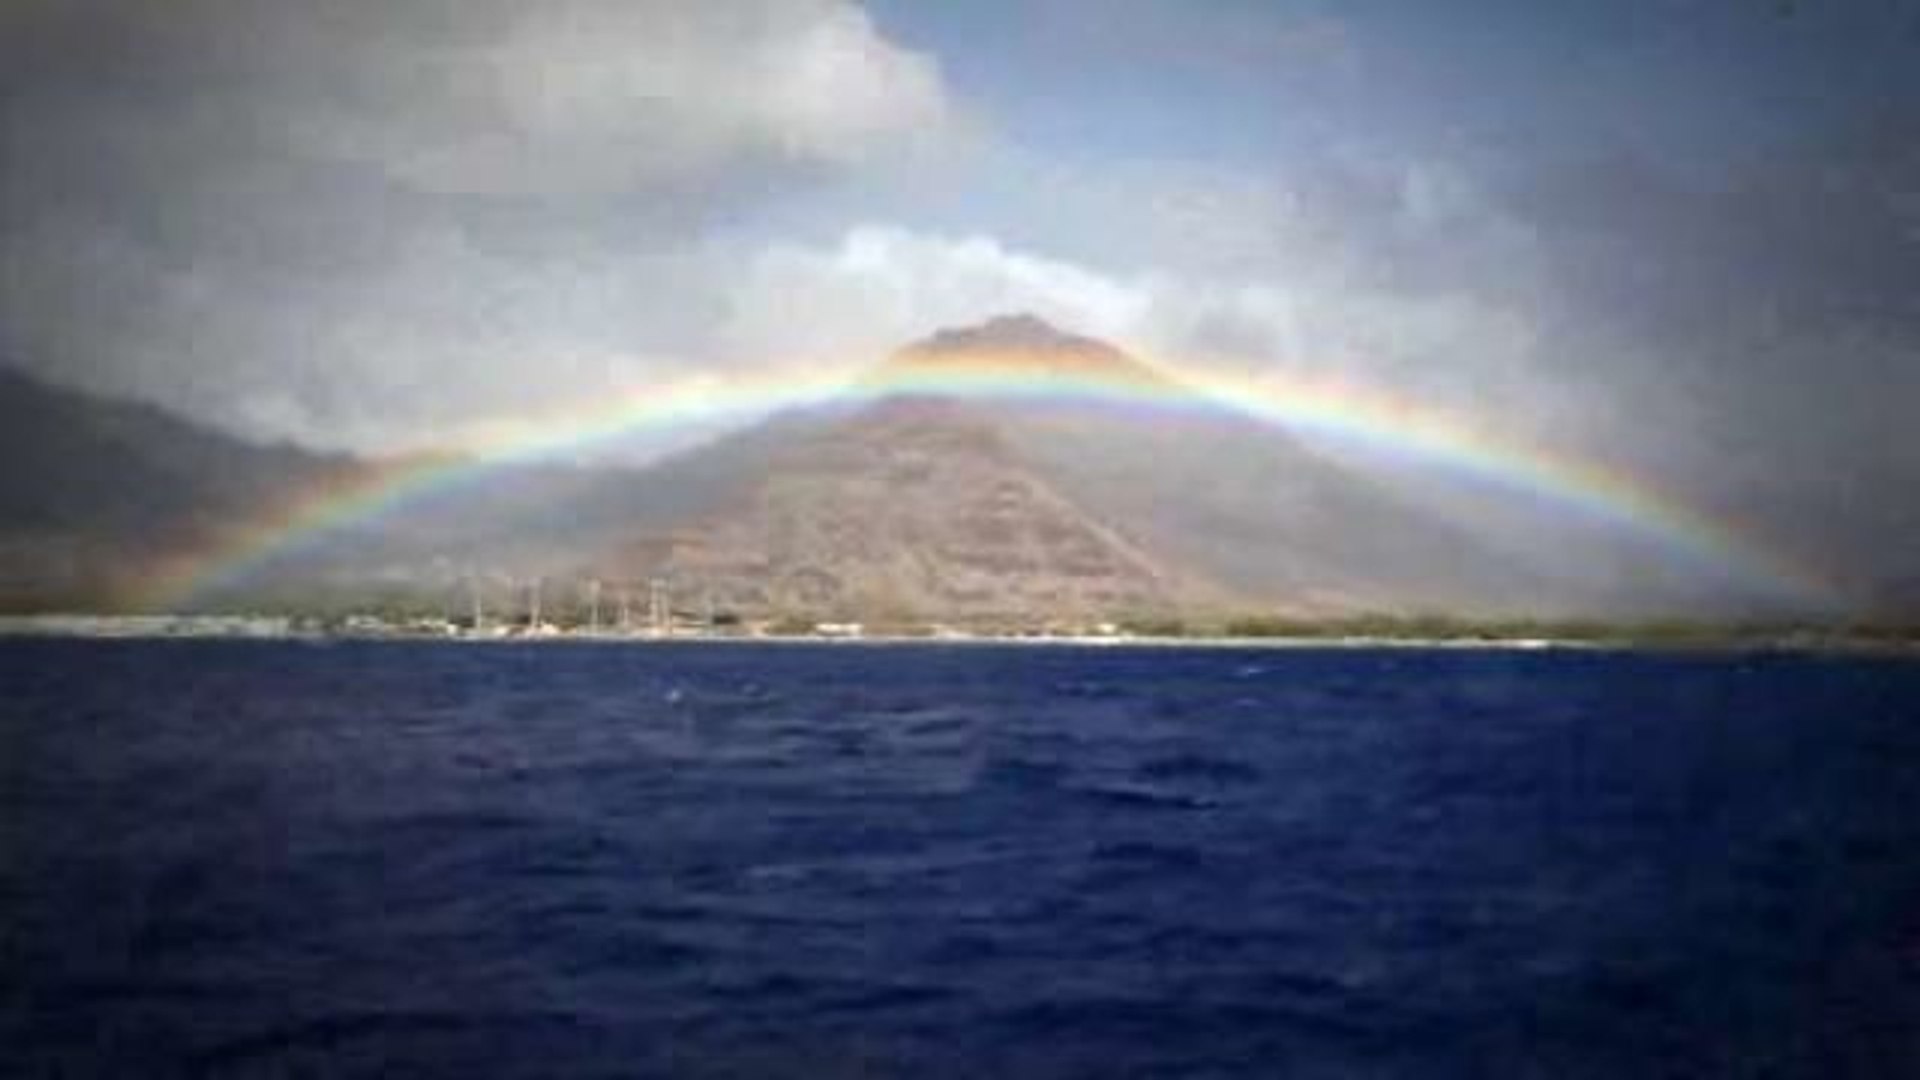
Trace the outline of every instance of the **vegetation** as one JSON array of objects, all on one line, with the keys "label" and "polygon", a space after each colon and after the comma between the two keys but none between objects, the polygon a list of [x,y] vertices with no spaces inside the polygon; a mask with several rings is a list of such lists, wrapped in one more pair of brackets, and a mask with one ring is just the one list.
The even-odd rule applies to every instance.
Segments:
[{"label": "vegetation", "polygon": [[1838,643],[1920,643],[1920,625],[1855,622],[1735,621],[1667,619],[1618,620],[1523,618],[1474,618],[1433,613],[1408,614],[1368,613],[1321,619],[1292,616],[1244,615],[1226,619],[1219,627],[1219,636],[1253,639],[1349,639],[1458,642],[1539,640],[1576,643],[1667,647],[1765,645],[1814,645]]},{"label": "vegetation", "polygon": [[788,614],[774,619],[767,627],[768,633],[784,636],[791,636],[809,634],[814,630],[817,620],[800,615]]},{"label": "vegetation", "polygon": [[[821,624],[858,624],[866,636],[897,638],[968,636],[986,638],[1080,637],[1199,641],[1223,639],[1316,642],[1540,642],[1664,648],[1920,648],[1920,622],[1884,620],[1756,620],[1475,617],[1437,612],[1372,612],[1330,616],[1251,610],[1228,612],[1139,610],[1103,616],[1086,613],[1039,622],[1013,614],[942,621],[885,596],[819,609],[676,611],[673,626],[678,633],[814,635]],[[307,583],[185,614],[284,617],[297,632],[441,634],[472,631],[472,597],[464,587],[412,588],[403,585]],[[583,632],[596,625],[590,592],[554,581],[542,596],[541,622],[564,633]],[[486,630],[524,628],[528,614],[523,590],[494,589],[482,599]],[[21,615],[50,610],[107,615],[112,605],[4,603]],[[605,632],[620,627],[620,606],[615,596],[602,594],[597,624]],[[645,611],[630,610],[631,629],[644,630]]]},{"label": "vegetation", "polygon": [[1126,618],[1118,624],[1120,630],[1129,635],[1146,637],[1181,638],[1192,636],[1211,636],[1203,631],[1196,632],[1197,628],[1178,617],[1148,615]]}]

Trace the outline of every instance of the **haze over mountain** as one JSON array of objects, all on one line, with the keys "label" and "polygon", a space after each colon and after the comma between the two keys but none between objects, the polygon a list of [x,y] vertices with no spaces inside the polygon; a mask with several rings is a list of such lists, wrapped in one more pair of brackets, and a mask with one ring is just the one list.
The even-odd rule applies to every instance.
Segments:
[{"label": "haze over mountain", "polygon": [[[1219,406],[1108,343],[1059,330],[1032,315],[1016,315],[940,332],[898,351],[863,377],[864,386],[894,391],[860,408],[796,411],[657,465],[637,481],[705,494],[704,506],[588,565],[592,574],[618,580],[665,577],[749,610],[795,606],[922,617],[1036,620],[1159,611],[1273,611],[1318,616],[1366,611],[1561,614],[1736,610],[1756,599],[1721,582],[1718,593],[1651,551],[1595,526],[1558,526],[1551,544],[1534,545],[1545,511],[1508,492],[1507,532],[1470,529],[1399,493],[1395,484],[1327,458],[1278,427]],[[946,371],[1037,384],[1060,378],[1153,389],[1159,407],[1131,407],[1072,394],[1007,397],[946,389]]]},{"label": "haze over mountain", "polygon": [[0,367],[0,457],[13,465],[0,471],[0,606],[10,609],[109,605],[122,600],[154,563],[204,547],[219,532],[262,512],[288,494],[350,483],[365,476],[366,464],[344,456],[316,454],[287,445],[263,446],[179,418],[153,406],[108,399],[61,389]]},{"label": "haze over mountain", "polygon": [[[627,592],[660,580],[675,601],[751,617],[791,615],[886,622],[1027,625],[1133,617],[1236,613],[1324,616],[1370,612],[1557,615],[1722,614],[1753,610],[1765,598],[1674,564],[1670,555],[1593,522],[1571,522],[1517,493],[1480,493],[1488,528],[1411,495],[1406,479],[1328,457],[1277,425],[1223,407],[1108,342],[1063,331],[1030,314],[941,330],[892,354],[851,381],[845,401],[790,408],[648,465],[522,463],[472,471],[458,483],[293,546],[196,601],[222,607],[341,605],[381,598],[435,606],[477,591],[496,608],[535,579],[566,597],[593,580]],[[5,487],[6,602],[15,607],[124,605],[153,569],[327,491],[371,487],[413,461],[346,458],[252,444],[143,407],[72,394],[10,374],[7,454],[49,464],[40,481]],[[1091,386],[1134,388],[1145,405],[1074,390]],[[1001,385],[1061,388],[1037,394],[995,392]]]}]

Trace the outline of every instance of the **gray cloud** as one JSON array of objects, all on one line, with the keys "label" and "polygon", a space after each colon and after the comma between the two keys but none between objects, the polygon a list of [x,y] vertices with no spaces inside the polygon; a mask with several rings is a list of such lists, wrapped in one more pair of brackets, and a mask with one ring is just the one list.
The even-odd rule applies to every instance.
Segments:
[{"label": "gray cloud", "polygon": [[143,3],[30,4],[10,9],[0,52],[0,236],[6,237],[0,345],[12,360],[97,389],[138,394],[260,434],[382,446],[456,437],[462,422],[627,384],[700,354],[694,325],[713,316],[721,234],[739,217],[861,170],[883,170],[942,155],[967,127],[929,58],[886,41],[858,7],[835,0],[698,5],[597,0],[542,6],[537,20],[521,4],[436,2],[268,5],[191,0],[161,8]]},{"label": "gray cloud", "polygon": [[1538,179],[1514,200],[1539,232],[1560,287],[1541,316],[1572,362],[1596,366],[1633,410],[1613,418],[1605,434],[1629,447],[1628,459],[1653,474],[1669,476],[1737,515],[1761,521],[1837,564],[1863,569],[1904,560],[1902,539],[1920,535],[1920,438],[1913,424],[1920,398],[1920,300],[1907,283],[1920,279],[1920,238],[1914,192],[1920,191],[1920,161],[1899,126],[1867,123],[1775,152],[1706,184],[1637,159],[1614,157]]},{"label": "gray cloud", "polygon": [[[17,12],[9,89],[58,119],[63,107],[102,110],[99,121],[136,120],[144,135],[190,152],[274,144],[296,159],[368,165],[404,186],[447,193],[573,192],[687,187],[746,162],[847,163],[906,139],[936,137],[956,119],[934,62],[886,41],[859,8],[841,0],[769,0],[693,5],[666,0],[565,0],[532,8],[505,0],[358,0],[329,4],[263,4],[231,0],[187,0],[161,5],[93,1],[71,5],[30,3]],[[223,135],[225,148],[204,144]]]}]

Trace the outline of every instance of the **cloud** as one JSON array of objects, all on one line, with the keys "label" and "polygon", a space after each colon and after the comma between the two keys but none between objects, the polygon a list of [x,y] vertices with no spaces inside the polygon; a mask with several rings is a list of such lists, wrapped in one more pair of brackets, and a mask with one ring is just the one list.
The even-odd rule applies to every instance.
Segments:
[{"label": "cloud", "polygon": [[583,397],[699,360],[724,291],[727,230],[777,204],[946,151],[971,130],[931,58],[885,38],[860,7],[843,0],[750,0],[713,5],[644,0],[573,0],[534,7],[502,0],[349,0],[326,4],[24,0],[5,9],[0,42],[0,358],[94,389],[143,397],[259,435],[377,448],[453,439],[471,421]]},{"label": "cloud", "polygon": [[482,4],[463,9],[459,33],[422,35],[411,41],[363,43],[349,69],[376,89],[301,113],[295,137],[318,154],[373,163],[409,185],[441,192],[577,191],[688,184],[743,161],[833,166],[857,163],[907,143],[936,140],[957,120],[933,59],[887,42],[860,9],[839,0],[690,4],[659,0],[623,3],[579,0],[558,5]]},{"label": "cloud", "polygon": [[1109,276],[1085,266],[1011,249],[992,237],[925,234],[900,226],[868,224],[851,228],[835,242],[823,247],[779,243],[754,256],[731,294],[730,314],[725,331],[728,351],[740,355],[794,355],[827,359],[876,356],[939,327],[964,325],[1010,311],[1030,311],[1063,325],[1098,334],[1123,334],[1138,325],[1149,294],[1140,284]]},{"label": "cloud", "polygon": [[[779,244],[756,255],[731,286],[724,336],[729,355],[798,356],[830,362],[869,359],[942,326],[964,325],[1010,311],[1030,311],[1066,327],[1114,340],[1174,362],[1262,375],[1285,374],[1351,380],[1465,412],[1500,417],[1514,433],[1554,431],[1570,412],[1592,413],[1599,404],[1585,381],[1561,373],[1521,299],[1422,288],[1405,290],[1371,280],[1327,250],[1317,263],[1306,250],[1287,260],[1295,273],[1243,277],[1144,270],[1129,274],[1019,248],[988,236],[927,233],[896,225],[864,224],[823,245]],[[1187,221],[1193,208],[1174,198],[1168,213]]]},{"label": "cloud", "polygon": [[[264,5],[231,0],[179,0],[162,10],[130,0],[96,0],[17,13],[0,138],[11,172],[0,205],[8,273],[0,290],[0,343],[13,358],[103,389],[134,392],[259,433],[380,448],[452,437],[466,425],[682,371],[797,357],[857,361],[939,328],[1018,309],[1170,355],[1342,375],[1435,400],[1553,422],[1597,413],[1598,389],[1542,349],[1534,240],[1457,169],[1437,160],[1296,160],[1263,172],[1180,160],[1098,161],[999,144],[936,176],[964,203],[961,223],[929,225],[920,177],[889,172],[931,143],[966,137],[970,123],[930,57],[887,39],[861,9],[842,0],[748,0],[725,4],[577,0],[531,8],[501,0]],[[1349,42],[1339,23],[1202,19],[1181,48],[1295,50]],[[852,194],[823,212],[806,199],[839,183]],[[1148,4],[1172,40],[1182,23],[1168,6]]]},{"label": "cloud", "polygon": [[420,191],[457,193],[594,192],[689,186],[746,163],[834,167],[901,150],[902,142],[932,144],[961,124],[934,59],[886,40],[862,10],[846,0],[735,0],[721,5],[666,0],[559,0],[534,7],[508,0],[351,0],[329,4],[261,4],[235,0],[177,0],[166,5],[96,0],[68,5],[29,2],[13,15],[12,48],[0,47],[15,74],[1,77],[33,109],[90,112],[93,123],[136,118],[159,134],[205,139],[209,123],[224,127],[228,141],[253,140],[305,158],[365,165]]}]

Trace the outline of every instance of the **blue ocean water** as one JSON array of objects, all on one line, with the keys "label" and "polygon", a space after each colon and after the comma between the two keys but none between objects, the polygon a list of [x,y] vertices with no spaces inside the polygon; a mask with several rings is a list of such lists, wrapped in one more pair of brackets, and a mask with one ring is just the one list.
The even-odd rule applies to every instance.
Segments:
[{"label": "blue ocean water", "polygon": [[1920,664],[1862,658],[1424,650],[1263,651],[974,647],[462,645],[25,641],[0,644],[0,1070],[11,1076],[1906,1077],[1920,1075]]}]

